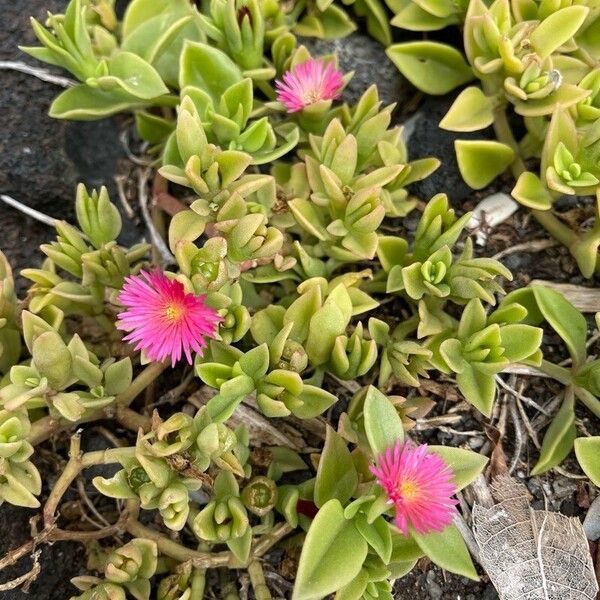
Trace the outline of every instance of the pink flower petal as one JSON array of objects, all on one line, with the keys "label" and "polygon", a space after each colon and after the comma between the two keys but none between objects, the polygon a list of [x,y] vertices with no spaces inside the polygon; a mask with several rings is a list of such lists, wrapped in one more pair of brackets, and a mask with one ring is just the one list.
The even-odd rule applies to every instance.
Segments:
[{"label": "pink flower petal", "polygon": [[371,466],[371,471],[395,508],[397,527],[407,536],[409,532],[409,527],[422,534],[443,530],[452,522],[457,500],[451,497],[457,492],[453,479],[453,473],[441,457],[434,453],[428,453],[427,445],[415,446],[409,442],[404,444],[400,441],[378,456],[378,466]]},{"label": "pink flower petal", "polygon": [[118,299],[126,308],[118,314],[117,328],[129,333],[122,339],[135,345],[135,350],[144,350],[150,360],[161,362],[170,357],[172,366],[185,355],[187,362],[192,365],[192,351],[201,354],[206,344],[206,337],[214,337],[219,323],[222,319],[215,310],[205,305],[204,297],[186,293],[182,284],[175,280],[171,280],[159,271],[151,272],[141,271],[140,275],[127,277]]},{"label": "pink flower petal", "polygon": [[335,68],[334,63],[326,62],[322,59],[317,60],[309,59],[283,74],[282,80],[275,81],[277,93],[277,99],[284,104],[289,113],[297,112],[322,100],[333,100],[339,98],[344,83],[341,72]]}]

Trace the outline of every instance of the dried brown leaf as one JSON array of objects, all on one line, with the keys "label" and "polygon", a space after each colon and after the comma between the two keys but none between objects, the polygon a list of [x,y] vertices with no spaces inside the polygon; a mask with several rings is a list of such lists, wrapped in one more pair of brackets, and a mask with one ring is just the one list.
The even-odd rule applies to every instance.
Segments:
[{"label": "dried brown leaf", "polygon": [[498,503],[489,509],[475,504],[473,511],[474,534],[480,549],[480,561],[498,591],[501,600],[595,600],[598,589],[586,536],[578,519],[543,510],[533,510],[529,504],[530,497],[525,486],[505,475],[496,479],[492,486],[492,492]]}]

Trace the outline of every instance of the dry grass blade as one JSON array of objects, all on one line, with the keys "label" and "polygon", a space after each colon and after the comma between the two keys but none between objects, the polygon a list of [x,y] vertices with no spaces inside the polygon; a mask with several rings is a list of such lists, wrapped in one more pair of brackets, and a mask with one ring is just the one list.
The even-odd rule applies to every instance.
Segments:
[{"label": "dry grass blade", "polygon": [[480,561],[498,591],[501,600],[595,600],[598,587],[585,533],[578,519],[543,510],[530,509],[529,496],[526,487],[507,476],[500,476],[492,485],[493,494],[498,503],[489,509],[475,504],[473,511],[474,534],[480,550]]},{"label": "dry grass blade", "polygon": [[69,78],[55,75],[47,70],[39,67],[35,67],[21,61],[0,61],[0,69],[3,69],[17,71],[33,76],[43,81],[51,83],[60,87],[67,88],[76,86],[78,82]]},{"label": "dry grass blade", "polygon": [[8,195],[4,194],[0,194],[0,200],[6,204],[26,215],[40,222],[50,226],[55,227],[59,220],[51,217],[20,202]]}]

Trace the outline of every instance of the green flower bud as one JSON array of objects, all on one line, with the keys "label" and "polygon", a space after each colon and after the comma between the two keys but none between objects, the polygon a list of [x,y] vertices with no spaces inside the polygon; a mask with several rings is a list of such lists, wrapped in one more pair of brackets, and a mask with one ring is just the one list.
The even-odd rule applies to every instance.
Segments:
[{"label": "green flower bud", "polygon": [[170,575],[160,581],[157,592],[157,600],[191,600],[192,589],[190,586],[190,580],[192,573],[192,567],[190,561],[177,566],[177,572]]},{"label": "green flower bud", "polygon": [[421,269],[421,273],[424,279],[430,283],[434,284],[439,284],[444,278],[447,272],[447,268],[445,264],[441,261],[433,263],[429,260],[422,264]]},{"label": "green flower bud", "polygon": [[9,460],[20,463],[28,459],[33,453],[33,448],[27,439],[31,426],[26,412],[12,412],[4,410],[0,410],[0,458]]},{"label": "green flower bud", "polygon": [[127,474],[127,481],[132,490],[137,493],[142,485],[146,484],[150,482],[150,478],[146,472],[141,466],[137,466],[132,469]]},{"label": "green flower bud", "polygon": [[596,121],[600,116],[600,69],[595,69],[586,75],[579,83],[579,87],[587,90],[591,90],[591,94],[577,105],[577,112],[579,119],[585,122]]},{"label": "green flower bud", "polygon": [[555,174],[568,186],[567,190],[570,188],[576,188],[596,186],[600,181],[594,174],[588,171],[584,171],[581,166],[575,159],[573,155],[567,148],[563,142],[559,142],[555,148],[553,160],[553,166],[548,169],[547,177],[550,187],[554,187],[553,176]]},{"label": "green flower bud", "polygon": [[111,203],[106,188],[102,187],[99,193],[94,189],[90,195],[83,184],[78,185],[76,199],[76,214],[80,226],[95,248],[100,248],[106,244],[115,241],[121,230],[122,222],[120,214],[115,205]]},{"label": "green flower bud", "polygon": [[229,451],[234,448],[237,440],[234,432],[228,427],[221,423],[211,423],[202,430],[197,436],[196,443],[199,450],[211,458]]},{"label": "green flower bud", "polygon": [[293,340],[287,339],[284,344],[279,360],[276,366],[277,368],[292,371],[298,373],[302,373],[308,365],[308,356],[303,346],[299,343]]},{"label": "green flower bud", "polygon": [[71,600],[126,600],[126,592],[122,587],[116,584],[107,582],[103,582],[86,590],[81,595],[72,597]]},{"label": "green flower bud", "polygon": [[345,380],[355,379],[367,373],[373,365],[377,359],[377,346],[374,340],[365,340],[363,334],[363,326],[360,322],[350,337],[344,336],[339,336],[335,342],[331,357],[330,366],[332,372],[337,376]]},{"label": "green flower bud", "polygon": [[219,326],[219,335],[225,343],[230,343],[240,341],[250,328],[251,318],[248,310],[245,306],[239,305],[231,306],[227,309]]},{"label": "green flower bud", "polygon": [[55,390],[62,390],[71,380],[72,357],[66,345],[59,334],[56,332],[49,331],[42,334],[34,341],[32,354],[33,363],[41,376],[46,378],[50,387]]},{"label": "green flower bud", "polygon": [[264,476],[258,476],[251,479],[242,491],[241,498],[244,505],[250,512],[262,518],[273,509],[277,500],[277,487],[274,481]]},{"label": "green flower bud", "polygon": [[170,417],[165,421],[155,422],[152,433],[147,436],[153,453],[157,456],[162,457],[170,456],[186,451],[193,443],[195,434],[192,417],[183,413],[176,413]]},{"label": "green flower bud", "polygon": [[106,579],[112,582],[120,584],[126,584],[135,582],[139,580],[147,580],[154,575],[157,567],[157,559],[158,553],[156,542],[142,538],[136,538],[120,548],[117,549],[110,553],[105,569],[105,575]]},{"label": "green flower bud", "polygon": [[244,472],[241,464],[235,453],[238,442],[236,435],[230,428],[221,423],[210,423],[201,431],[196,440],[197,452],[195,453],[196,457],[196,462],[199,462],[199,466],[207,468],[211,460],[218,467],[242,476]]},{"label": "green flower bud", "polygon": [[216,541],[225,542],[242,537],[248,531],[249,523],[247,512],[239,496],[239,487],[233,475],[226,471],[221,471],[214,480],[214,498],[194,519],[192,527],[197,537],[206,541]]},{"label": "green flower bud", "polygon": [[175,531],[180,531],[185,525],[189,512],[189,499],[188,490],[183,484],[175,483],[170,485],[167,489],[163,491],[158,502],[158,508],[166,526]]}]

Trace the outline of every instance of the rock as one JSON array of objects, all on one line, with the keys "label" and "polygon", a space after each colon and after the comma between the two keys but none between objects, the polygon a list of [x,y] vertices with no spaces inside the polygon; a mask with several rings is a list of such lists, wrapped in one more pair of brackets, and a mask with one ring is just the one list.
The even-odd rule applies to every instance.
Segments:
[{"label": "rock", "polygon": [[[446,193],[454,206],[460,209],[465,200],[474,195],[474,191],[464,182],[459,172],[454,149],[454,140],[459,139],[494,139],[492,128],[472,133],[457,133],[443,130],[439,128],[439,123],[450,107],[456,96],[427,97],[417,112],[406,122],[405,129],[409,156],[411,160],[427,157],[438,157],[442,162],[441,166],[431,175],[422,181],[416,182],[409,186],[410,191],[421,199],[426,201],[436,194],[442,192]],[[496,190],[493,182],[487,195]]]},{"label": "rock", "polygon": [[323,40],[315,38],[299,38],[299,42],[307,47],[311,54],[316,57],[327,54],[338,53],[340,69],[345,72],[354,71],[354,76],[345,90],[343,98],[350,104],[355,104],[365,90],[369,88],[373,83],[377,84],[380,98],[385,105],[393,103],[403,104],[414,91],[385,53],[385,49],[382,45],[366,34],[357,32],[345,38],[334,40]]},{"label": "rock", "polygon": [[587,513],[583,522],[583,527],[588,540],[595,541],[600,539],[600,496],[598,496],[592,503]]}]

